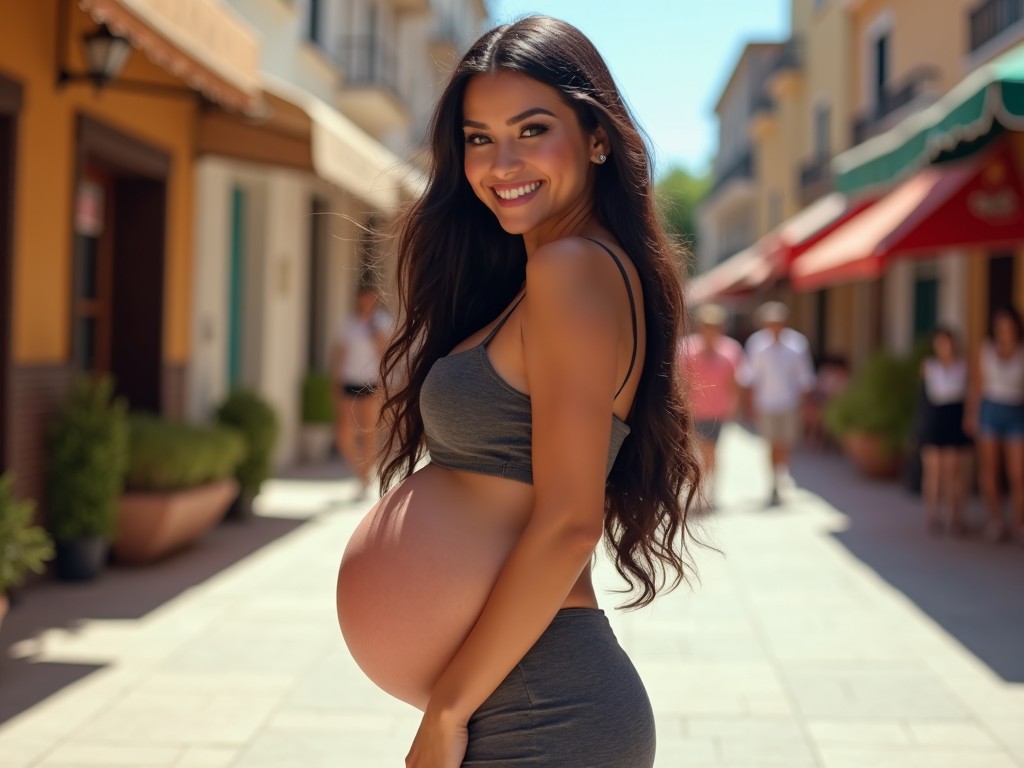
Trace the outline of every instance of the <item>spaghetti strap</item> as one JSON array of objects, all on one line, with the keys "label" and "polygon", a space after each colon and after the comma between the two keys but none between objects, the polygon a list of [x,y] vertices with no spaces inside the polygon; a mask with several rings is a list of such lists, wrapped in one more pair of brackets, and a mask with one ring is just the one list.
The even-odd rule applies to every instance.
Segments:
[{"label": "spaghetti strap", "polygon": [[487,345],[500,330],[521,302],[525,296],[525,292],[523,292],[510,308],[486,336],[480,344],[481,347],[486,347]]},{"label": "spaghetti strap", "polygon": [[625,282],[631,309],[633,338],[633,348],[629,368],[622,384],[616,393],[616,399],[628,382],[635,366],[638,350],[638,325],[636,305],[633,290],[627,273],[620,259],[609,247],[594,238],[583,237],[599,246],[611,256],[619,270]]}]

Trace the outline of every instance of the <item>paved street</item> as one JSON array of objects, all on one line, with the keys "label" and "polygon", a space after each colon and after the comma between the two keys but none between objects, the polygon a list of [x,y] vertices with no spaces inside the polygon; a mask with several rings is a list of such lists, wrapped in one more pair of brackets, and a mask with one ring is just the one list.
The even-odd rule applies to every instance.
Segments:
[{"label": "paved street", "polygon": [[[917,517],[916,502],[895,486],[864,484],[836,457],[801,456],[794,466],[797,483],[780,509],[763,510],[767,487],[759,442],[736,426],[725,431],[717,513],[702,518],[703,536],[722,551],[696,550],[701,582],[663,598],[650,610],[612,616],[616,631],[646,680],[659,720],[658,766],[696,768],[810,767],[850,768],[1007,768],[1024,766],[1024,598],[1024,551],[968,541],[927,540]],[[350,504],[348,484],[293,480],[274,481],[261,508],[276,536],[220,570],[142,612],[65,613],[84,619],[16,643],[0,668],[0,701],[8,669],[29,680],[33,671],[74,669],[74,682],[0,725],[0,768],[126,766],[397,768],[418,722],[415,711],[390,700],[364,679],[344,650],[333,614],[335,569],[345,541],[368,503]],[[29,612],[44,588],[73,612],[75,586],[43,583],[18,611]],[[119,569],[104,578],[133,584],[133,572]],[[607,564],[599,565],[599,582],[614,586]],[[203,547],[174,560],[202,557]],[[233,532],[221,525],[218,542]]]}]

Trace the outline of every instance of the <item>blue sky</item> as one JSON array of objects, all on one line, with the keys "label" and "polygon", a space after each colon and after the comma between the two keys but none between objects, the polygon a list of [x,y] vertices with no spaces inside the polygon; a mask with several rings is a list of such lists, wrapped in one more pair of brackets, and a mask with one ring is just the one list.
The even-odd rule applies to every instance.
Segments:
[{"label": "blue sky", "polygon": [[491,16],[498,24],[528,13],[545,13],[571,22],[590,37],[604,57],[637,118],[649,134],[654,145],[659,171],[676,162],[698,172],[707,168],[717,145],[717,125],[712,109],[746,41],[784,39],[789,29],[789,0],[489,0]]}]

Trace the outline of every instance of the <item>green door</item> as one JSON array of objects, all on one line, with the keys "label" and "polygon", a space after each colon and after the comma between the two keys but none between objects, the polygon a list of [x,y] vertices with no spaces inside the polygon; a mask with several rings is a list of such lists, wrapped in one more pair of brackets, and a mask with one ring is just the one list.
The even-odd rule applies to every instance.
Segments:
[{"label": "green door", "polygon": [[230,266],[228,290],[228,320],[227,367],[229,392],[239,386],[242,376],[242,358],[244,325],[243,321],[244,305],[244,272],[246,191],[237,186],[232,189],[231,217]]}]

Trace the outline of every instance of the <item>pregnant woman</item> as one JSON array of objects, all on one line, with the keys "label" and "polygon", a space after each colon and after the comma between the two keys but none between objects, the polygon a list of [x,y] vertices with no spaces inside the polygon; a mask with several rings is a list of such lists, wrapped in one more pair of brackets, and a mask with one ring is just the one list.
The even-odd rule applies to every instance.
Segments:
[{"label": "pregnant woman", "polygon": [[486,33],[459,63],[435,113],[431,138],[432,162],[427,189],[407,215],[399,242],[400,327],[384,358],[389,458],[381,472],[386,494],[356,529],[342,558],[337,591],[340,626],[354,659],[380,688],[424,711],[406,762],[411,768],[650,767],[654,759],[654,722],[646,691],[599,608],[589,569],[603,535],[619,572],[635,590],[630,605],[644,605],[685,576],[685,516],[700,474],[673,363],[683,314],[679,255],[656,220],[647,150],[601,56],[578,29],[549,17],[531,17]]}]

